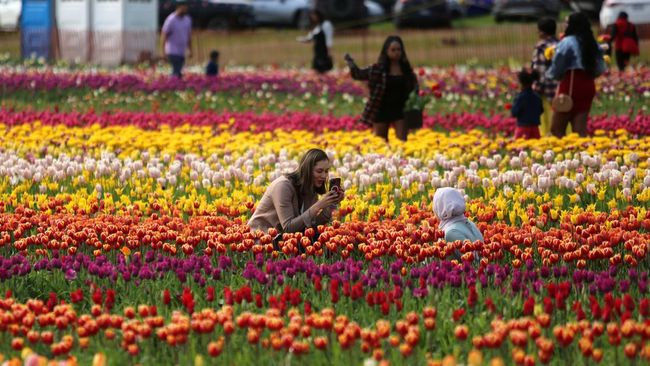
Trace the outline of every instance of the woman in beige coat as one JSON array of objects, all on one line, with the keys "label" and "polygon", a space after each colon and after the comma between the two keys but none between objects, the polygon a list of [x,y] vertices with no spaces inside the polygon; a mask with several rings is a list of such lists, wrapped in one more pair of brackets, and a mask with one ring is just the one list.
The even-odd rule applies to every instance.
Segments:
[{"label": "woman in beige coat", "polygon": [[[326,184],[329,174],[330,162],[326,153],[319,149],[310,149],[302,158],[296,171],[279,177],[272,182],[266,190],[248,223],[251,230],[260,230],[267,233],[270,228],[276,228],[279,233],[290,233],[303,231],[307,228],[314,228],[318,225],[325,224],[331,220],[332,212],[345,196],[343,191],[326,191]],[[319,200],[319,194],[323,196]]]}]

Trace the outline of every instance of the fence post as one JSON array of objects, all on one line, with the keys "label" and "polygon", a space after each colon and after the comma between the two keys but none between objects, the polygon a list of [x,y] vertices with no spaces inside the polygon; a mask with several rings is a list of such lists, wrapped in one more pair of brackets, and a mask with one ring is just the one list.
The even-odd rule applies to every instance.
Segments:
[{"label": "fence post", "polygon": [[366,65],[368,64],[367,53],[367,41],[368,31],[367,29],[363,31],[362,32],[362,48],[363,60],[363,64]]}]

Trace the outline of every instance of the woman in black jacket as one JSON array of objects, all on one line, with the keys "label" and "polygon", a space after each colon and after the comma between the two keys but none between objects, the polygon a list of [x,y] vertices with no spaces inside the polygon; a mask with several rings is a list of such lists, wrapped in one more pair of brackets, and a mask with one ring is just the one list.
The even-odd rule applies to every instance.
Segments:
[{"label": "woman in black jacket", "polygon": [[351,74],[354,79],[368,81],[370,95],[361,118],[361,122],[369,125],[372,124],[375,135],[383,138],[388,142],[388,132],[390,124],[394,124],[397,137],[403,141],[407,141],[408,127],[404,119],[404,109],[410,93],[418,88],[417,78],[408,60],[402,39],[398,36],[387,36],[377,62],[369,67],[361,70],[355,63],[348,53],[344,57],[351,70]]}]

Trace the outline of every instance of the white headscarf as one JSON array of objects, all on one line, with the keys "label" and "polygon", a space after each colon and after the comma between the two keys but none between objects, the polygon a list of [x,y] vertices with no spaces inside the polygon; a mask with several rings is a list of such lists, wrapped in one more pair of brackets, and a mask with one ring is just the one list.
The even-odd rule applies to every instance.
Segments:
[{"label": "white headscarf", "polygon": [[463,222],[467,221],[465,216],[466,204],[465,200],[461,193],[456,189],[448,187],[436,189],[433,200],[433,211],[440,220],[440,224],[439,226],[444,232],[451,225],[458,222]]}]

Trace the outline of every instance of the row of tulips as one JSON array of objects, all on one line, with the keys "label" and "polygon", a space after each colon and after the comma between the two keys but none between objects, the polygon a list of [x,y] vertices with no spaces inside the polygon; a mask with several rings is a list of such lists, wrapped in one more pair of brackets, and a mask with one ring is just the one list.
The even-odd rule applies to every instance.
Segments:
[{"label": "row of tulips", "polygon": [[[146,72],[142,73],[132,72],[120,73],[71,71],[65,70],[41,70],[18,67],[5,67],[0,70],[0,82],[8,90],[58,90],[88,88],[94,89],[113,90],[118,92],[187,90],[220,92],[224,91],[245,92],[256,90],[289,93],[343,94],[360,95],[364,93],[364,87],[352,81],[348,73],[340,72],[325,76],[317,76],[310,72],[278,70],[268,71],[249,70],[223,73],[219,78],[207,78],[202,75],[189,73],[181,80],[157,73]],[[469,95],[484,98],[497,98],[504,94],[510,94],[518,89],[516,74],[517,70],[505,67],[497,68],[469,68],[462,66],[443,68],[420,68],[416,71],[425,90],[432,93]],[[627,73],[609,72],[598,80],[598,90],[605,94],[624,95],[636,98],[650,96],[650,69],[642,66]]]},{"label": "row of tulips", "polygon": [[[319,95],[310,93],[299,94],[276,93],[260,89],[240,94],[236,92],[214,93],[209,91],[195,92],[190,90],[167,92],[146,92],[120,93],[111,91],[80,89],[71,89],[55,93],[47,91],[31,91],[23,90],[4,92],[2,96],[4,107],[13,110],[47,110],[71,112],[108,112],[173,112],[177,113],[218,112],[244,112],[280,114],[289,111],[320,113],[324,115],[351,116],[359,114],[364,107],[365,95],[352,95],[347,93]],[[513,89],[510,94],[504,94],[495,99],[482,98],[465,94],[449,94],[433,93],[429,95],[422,92],[427,103],[424,108],[426,114],[432,115],[443,114],[481,113],[489,116],[498,115],[509,115],[512,101],[517,90]],[[633,99],[629,97],[609,94],[595,99],[591,111],[595,115],[626,115],[631,116],[648,113],[647,97]]]},{"label": "row of tulips", "polygon": [[[352,221],[307,230],[303,233],[284,234],[276,248],[271,241],[277,233],[272,229],[267,233],[250,230],[239,217],[230,219],[220,215],[191,217],[186,224],[182,217],[159,216],[155,213],[144,221],[137,215],[87,217],[79,215],[49,214],[19,207],[14,214],[4,214],[0,223],[0,247],[12,253],[47,257],[54,251],[62,250],[71,255],[82,253],[98,257],[120,253],[128,257],[131,253],[157,250],[172,256],[190,257],[195,254],[211,257],[228,253],[261,254],[276,257],[280,255],[298,255],[301,248],[303,257],[328,258],[334,255],[369,260],[380,258],[400,259],[410,263],[427,261],[433,258],[450,259],[458,252],[462,261],[479,261],[482,266],[492,263],[508,262],[518,268],[530,261],[548,266],[560,263],[574,265],[578,268],[595,268],[604,264],[638,266],[644,268],[649,249],[650,214],[644,209],[631,209],[609,215],[588,213],[566,214],[552,229],[545,225],[555,220],[545,213],[535,216],[531,213],[531,217],[515,226],[507,226],[499,222],[488,222],[497,215],[477,216],[479,226],[485,238],[485,244],[453,242],[445,242],[435,220],[430,212],[411,207],[408,213],[395,220],[382,217],[380,212],[368,222]],[[0,279],[26,275],[34,269],[51,269],[62,262],[40,262],[33,265],[15,256],[0,271]],[[74,267],[86,266],[105,277],[116,278],[115,263],[102,267],[103,259],[96,263],[85,257],[84,262],[75,262]],[[147,279],[160,276],[156,269],[147,267],[134,270],[123,275]],[[223,268],[202,268],[206,277],[219,276]],[[188,271],[176,272],[184,279]],[[170,269],[164,266],[157,268],[165,273]]]},{"label": "row of tulips", "polygon": [[19,69],[15,70],[5,68],[0,70],[0,82],[5,91],[28,90],[74,90],[87,88],[101,91],[114,91],[124,93],[140,91],[150,93],[183,90],[221,92],[245,93],[259,90],[280,93],[302,94],[307,93],[317,94],[328,93],[345,93],[353,95],[363,95],[364,89],[349,78],[319,77],[309,73],[288,72],[278,71],[269,73],[263,72],[249,72],[227,73],[221,75],[217,78],[209,78],[202,75],[188,74],[182,79],[175,78],[160,74],[120,73],[66,72],[39,71]]},{"label": "row of tulips", "polygon": [[544,139],[532,142],[496,137],[492,139],[477,130],[468,134],[447,134],[420,130],[408,143],[389,146],[366,132],[337,131],[318,135],[306,132],[216,133],[207,127],[182,126],[176,129],[144,130],[132,127],[101,127],[73,128],[62,126],[21,125],[6,129],[0,139],[5,149],[0,155],[0,205],[3,211],[13,212],[20,205],[46,213],[111,214],[126,212],[149,215],[154,212],[178,217],[216,212],[246,219],[270,182],[282,174],[296,168],[299,156],[311,146],[326,147],[333,165],[331,174],[341,176],[347,195],[338,212],[341,221],[367,220],[383,216],[391,218],[408,211],[408,206],[428,208],[436,188],[451,185],[463,190],[469,199],[468,212],[474,217],[486,217],[515,225],[537,219],[543,228],[560,219],[583,213],[593,213],[624,209],[629,205],[638,207],[642,218],[650,197],[649,138],[634,138],[623,132],[591,138]]},{"label": "row of tulips", "polygon": [[[577,285],[547,275],[537,294],[506,296],[520,271],[504,278],[498,284],[485,286],[471,279],[474,270],[467,266],[459,271],[458,290],[450,291],[418,279],[417,274],[403,277],[416,286],[396,285],[389,291],[371,291],[345,272],[346,280],[330,279],[321,283],[320,277],[308,282],[293,280],[300,288],[283,285],[246,285],[233,289],[218,283],[217,287],[193,288],[175,285],[172,289],[143,285],[135,292],[125,288],[120,299],[112,287],[103,288],[92,282],[86,287],[70,291],[69,298],[63,299],[51,292],[48,296],[18,300],[8,290],[6,299],[0,300],[0,337],[6,341],[0,350],[18,355],[27,347],[49,357],[68,358],[72,355],[87,356],[102,350],[113,357],[111,364],[142,359],[161,362],[166,357],[186,365],[197,355],[221,358],[225,364],[246,364],[264,359],[273,362],[288,357],[297,357],[304,362],[359,362],[370,357],[376,361],[410,362],[425,363],[452,353],[470,363],[468,350],[517,364],[579,362],[583,360],[620,364],[650,357],[647,341],[650,335],[650,299],[629,288],[617,295],[584,296]],[[492,272],[496,283],[502,269],[488,267],[481,275]],[[393,278],[401,278],[399,265],[390,264]],[[151,305],[151,296],[142,292],[157,293],[156,305]],[[193,349],[189,357],[179,350]],[[447,263],[434,265],[450,268],[451,264]],[[433,289],[433,295],[421,293]],[[340,265],[354,268],[354,263]],[[260,353],[251,358],[253,350]]]},{"label": "row of tulips", "polygon": [[[37,123],[50,126],[61,125],[69,127],[87,127],[96,124],[103,127],[116,126],[134,126],[151,131],[166,126],[174,128],[186,125],[211,127],[219,131],[243,132],[248,131],[260,132],[273,131],[279,129],[286,131],[302,130],[316,132],[346,130],[364,130],[368,127],[360,123],[357,116],[339,116],[325,115],[307,112],[290,112],[281,114],[242,112],[151,113],[143,112],[109,112],[100,114],[92,112],[78,113],[79,112],[64,113],[48,111],[11,111],[7,109],[0,109],[0,123],[9,126]],[[424,115],[423,128],[450,131],[466,131],[477,129],[512,136],[516,126],[516,120],[506,115],[495,115],[491,116],[480,113],[461,112],[457,113]],[[588,132],[592,135],[598,131],[608,131],[625,130],[634,135],[650,135],[650,115],[644,114],[615,116],[604,114],[590,116],[588,124]]]},{"label": "row of tulips", "polygon": [[[260,308],[269,304],[278,305],[283,311],[288,305],[296,306],[305,300],[336,303],[346,298],[355,303],[363,303],[383,313],[388,313],[393,305],[401,307],[397,302],[406,290],[415,298],[425,299],[439,296],[442,291],[461,289],[479,284],[484,291],[496,291],[514,298],[528,299],[520,306],[525,316],[532,313],[535,297],[548,313],[567,309],[567,298],[589,300],[592,318],[608,320],[634,309],[634,305],[621,308],[622,302],[611,300],[612,294],[630,293],[648,295],[648,272],[619,265],[610,265],[603,270],[576,269],[573,265],[538,266],[530,259],[522,266],[491,264],[475,268],[469,262],[439,261],[410,265],[405,260],[385,258],[368,261],[348,259],[342,260],[323,259],[317,263],[314,258],[306,257],[278,258],[266,257],[259,252],[252,261],[249,254],[232,252],[232,256],[221,255],[214,258],[206,255],[193,255],[183,258],[177,258],[148,248],[145,254],[108,253],[93,257],[83,254],[60,254],[58,250],[51,251],[52,258],[17,255],[8,258],[0,257],[3,267],[0,279],[10,285],[39,282],[45,272],[51,277],[49,283],[44,283],[42,290],[59,286],[71,297],[65,301],[78,302],[84,297],[84,285],[90,282],[118,286],[134,284],[140,289],[155,289],[163,282],[172,288],[179,288],[188,283],[206,293],[207,298],[214,298],[215,285],[223,295],[226,304],[241,303],[243,298]],[[284,295],[264,298],[265,287],[285,287]],[[115,303],[128,304],[130,300],[124,297],[117,299],[113,292],[105,294],[112,307]],[[647,318],[650,304],[647,299],[638,304],[641,315]],[[87,296],[103,298],[102,290],[92,290]],[[300,289],[317,291],[306,297],[300,297]],[[604,309],[596,301],[604,296],[606,300]],[[170,293],[164,292],[162,301],[168,304]],[[50,303],[56,303],[56,292],[52,292],[53,299]],[[15,296],[26,297],[25,292]],[[635,301],[631,297],[624,302]],[[493,298],[492,303],[501,301]]]}]

